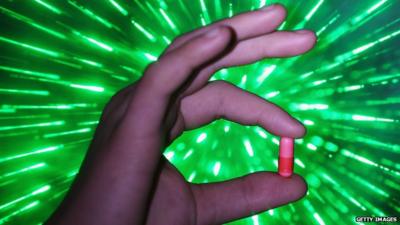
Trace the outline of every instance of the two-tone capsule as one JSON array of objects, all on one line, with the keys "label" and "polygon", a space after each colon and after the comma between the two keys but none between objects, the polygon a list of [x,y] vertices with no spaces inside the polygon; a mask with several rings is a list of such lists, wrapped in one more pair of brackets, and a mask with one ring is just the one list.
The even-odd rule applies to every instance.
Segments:
[{"label": "two-tone capsule", "polygon": [[280,141],[279,150],[279,155],[278,172],[281,176],[286,177],[290,177],[293,173],[294,150],[294,139],[292,138],[285,137],[281,137]]}]

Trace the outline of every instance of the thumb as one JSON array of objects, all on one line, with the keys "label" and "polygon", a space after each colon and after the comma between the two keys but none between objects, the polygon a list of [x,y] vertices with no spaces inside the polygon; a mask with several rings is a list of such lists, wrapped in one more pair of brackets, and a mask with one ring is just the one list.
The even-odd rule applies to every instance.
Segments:
[{"label": "thumb", "polygon": [[303,178],[298,175],[294,175],[289,178],[282,177],[276,173],[270,172],[259,172],[253,174],[223,182],[204,184],[193,184],[192,189],[196,200],[197,212],[197,224],[220,224],[244,217],[293,202],[303,197],[307,191],[307,185]]}]

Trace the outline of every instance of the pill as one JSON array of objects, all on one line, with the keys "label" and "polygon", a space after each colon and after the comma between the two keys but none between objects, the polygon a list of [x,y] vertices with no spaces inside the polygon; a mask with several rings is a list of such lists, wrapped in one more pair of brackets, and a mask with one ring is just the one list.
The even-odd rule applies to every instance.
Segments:
[{"label": "pill", "polygon": [[281,137],[280,141],[279,150],[279,155],[278,172],[281,176],[285,177],[289,177],[292,175],[293,171],[293,167],[294,149],[294,139],[292,138],[285,137]]}]

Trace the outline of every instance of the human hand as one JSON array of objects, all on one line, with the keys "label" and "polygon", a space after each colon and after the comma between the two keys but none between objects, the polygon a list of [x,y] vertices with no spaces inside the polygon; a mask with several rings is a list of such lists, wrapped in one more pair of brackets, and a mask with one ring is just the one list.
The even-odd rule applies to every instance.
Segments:
[{"label": "human hand", "polygon": [[295,201],[305,195],[308,187],[300,176],[295,175],[287,179],[271,172],[260,172],[224,182],[205,184],[189,184],[175,167],[162,156],[163,150],[184,131],[197,128],[216,120],[222,118],[246,125],[258,125],[276,135],[295,138],[303,136],[305,132],[303,125],[277,106],[255,95],[240,89],[224,81],[207,82],[211,75],[220,68],[248,64],[264,58],[275,57],[286,57],[301,54],[309,50],[315,45],[316,37],[312,31],[275,31],[287,15],[282,5],[274,5],[264,9],[239,15],[191,32],[176,39],[166,50],[159,59],[148,67],[140,80],[124,89],[114,96],[105,109],[86,158],[74,184],[61,205],[49,220],[48,224],[195,224],[220,224]]}]

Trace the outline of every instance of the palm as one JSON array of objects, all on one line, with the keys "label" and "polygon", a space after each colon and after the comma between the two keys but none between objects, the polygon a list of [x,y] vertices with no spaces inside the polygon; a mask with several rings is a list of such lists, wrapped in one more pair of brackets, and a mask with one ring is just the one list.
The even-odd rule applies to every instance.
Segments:
[{"label": "palm", "polygon": [[196,201],[191,186],[174,166],[164,159],[162,163],[162,167],[158,176],[157,179],[153,196],[151,202],[147,220],[147,224],[185,224],[189,225],[194,224],[200,224],[196,222]]}]

